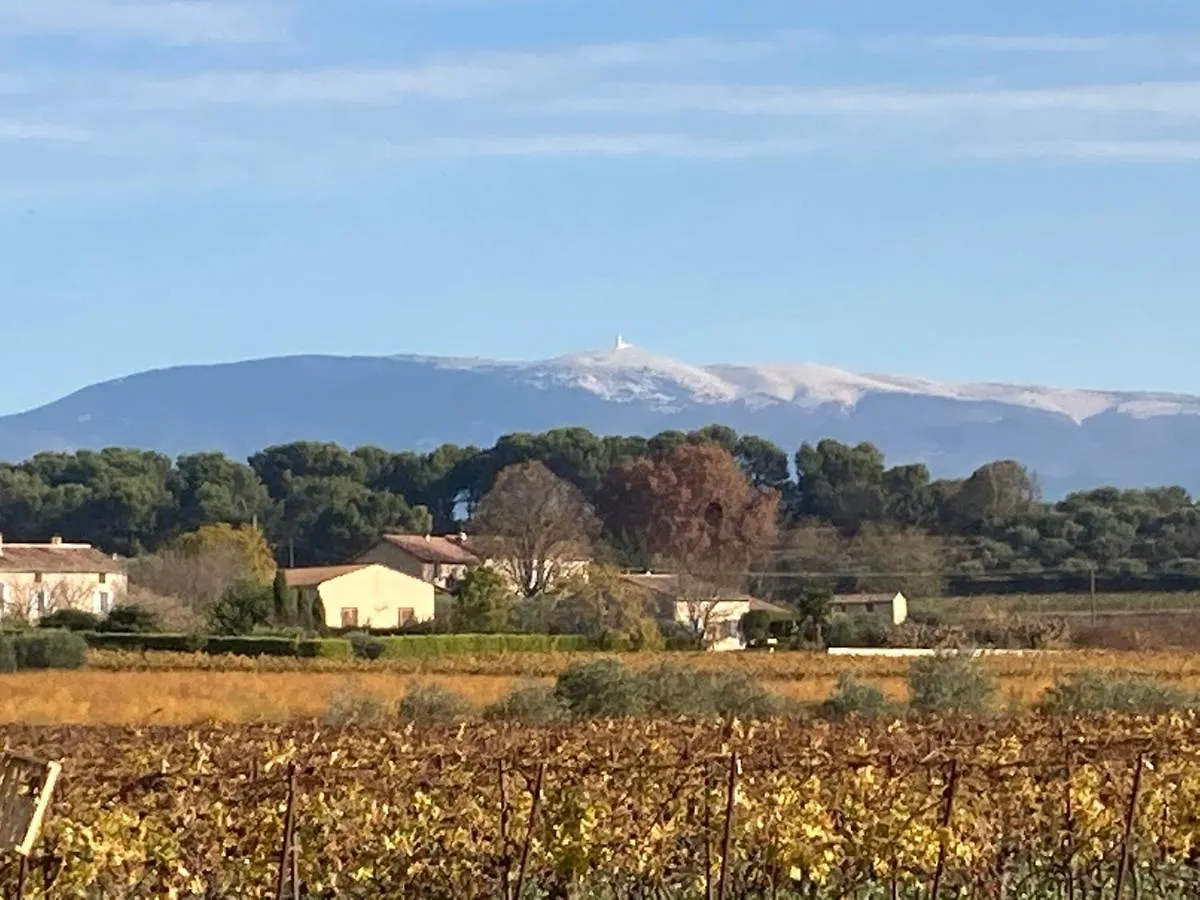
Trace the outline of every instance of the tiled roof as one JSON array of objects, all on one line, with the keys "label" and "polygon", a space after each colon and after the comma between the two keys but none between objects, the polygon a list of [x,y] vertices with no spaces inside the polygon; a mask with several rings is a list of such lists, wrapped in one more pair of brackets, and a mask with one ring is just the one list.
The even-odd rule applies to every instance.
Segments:
[{"label": "tiled roof", "polygon": [[[679,576],[671,574],[662,574],[647,573],[643,574],[629,574],[621,576],[625,581],[652,592],[674,596],[680,592]],[[703,593],[724,600],[751,600],[749,596],[741,592],[723,590],[710,586],[702,586],[697,582],[697,587],[703,587]]]},{"label": "tiled roof", "polygon": [[786,608],[757,598],[750,599],[750,606],[751,610],[767,612],[774,616],[790,618],[794,618],[794,613]]},{"label": "tiled roof", "polygon": [[890,604],[897,595],[894,593],[876,593],[872,594],[863,593],[859,594],[852,594],[836,595],[831,599],[834,604],[856,605],[877,604]]},{"label": "tiled roof", "polygon": [[87,544],[33,544],[11,543],[6,541],[0,547],[0,572],[18,573],[77,574],[116,574],[122,571],[120,563],[108,555]]},{"label": "tiled roof", "polygon": [[335,578],[355,572],[368,567],[368,564],[296,568],[283,570],[287,586],[295,588],[318,586]]},{"label": "tiled roof", "polygon": [[458,537],[435,536],[415,534],[384,534],[383,540],[407,553],[423,563],[461,565],[476,565],[480,560],[462,546]]}]

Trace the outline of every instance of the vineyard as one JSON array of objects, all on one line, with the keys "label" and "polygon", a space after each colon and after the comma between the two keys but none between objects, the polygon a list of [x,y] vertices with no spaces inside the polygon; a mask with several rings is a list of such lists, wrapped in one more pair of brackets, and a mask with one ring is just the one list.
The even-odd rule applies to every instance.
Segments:
[{"label": "vineyard", "polygon": [[[326,729],[314,724],[173,728],[0,727],[0,738],[10,747],[65,761],[64,776],[43,837],[25,876],[25,896],[74,898],[393,897],[450,898],[873,898],[942,896],[1028,898],[1190,897],[1200,890],[1200,717],[1055,720],[1039,717],[826,723],[794,719],[751,724],[649,720],[596,721],[551,728],[472,724],[440,729]],[[12,897],[20,873],[14,860],[0,861],[0,891]]]}]

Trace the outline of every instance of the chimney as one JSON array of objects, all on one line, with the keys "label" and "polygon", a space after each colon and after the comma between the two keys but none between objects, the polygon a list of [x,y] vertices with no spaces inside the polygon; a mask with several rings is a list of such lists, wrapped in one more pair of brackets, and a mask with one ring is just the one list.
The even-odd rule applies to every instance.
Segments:
[{"label": "chimney", "polygon": [[431,542],[431,535],[427,532],[424,537],[425,541],[427,542]]},{"label": "chimney", "polygon": [[50,540],[51,545],[55,546],[62,545],[63,541],[61,536],[52,536]]},{"label": "chimney", "polygon": [[466,531],[459,531],[458,537],[460,544],[465,544],[469,538],[465,532]]}]

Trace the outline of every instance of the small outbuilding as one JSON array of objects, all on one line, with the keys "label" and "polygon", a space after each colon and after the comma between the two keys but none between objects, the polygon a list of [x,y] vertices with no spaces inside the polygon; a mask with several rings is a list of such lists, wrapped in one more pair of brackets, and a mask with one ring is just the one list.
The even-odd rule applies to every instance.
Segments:
[{"label": "small outbuilding", "polygon": [[288,588],[296,592],[300,609],[323,609],[325,627],[331,628],[394,629],[432,620],[434,616],[434,585],[383,564],[366,563],[338,566],[285,569],[284,574]]},{"label": "small outbuilding", "polygon": [[904,623],[908,618],[907,600],[902,593],[868,593],[835,595],[830,602],[831,611],[845,615],[859,617],[866,616],[873,617],[892,625],[899,625]]}]

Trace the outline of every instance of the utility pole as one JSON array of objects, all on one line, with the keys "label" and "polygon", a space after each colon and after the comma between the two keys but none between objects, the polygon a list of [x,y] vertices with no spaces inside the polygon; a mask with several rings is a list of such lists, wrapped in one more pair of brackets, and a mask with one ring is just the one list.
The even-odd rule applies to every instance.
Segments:
[{"label": "utility pole", "polygon": [[1091,618],[1093,627],[1097,622],[1096,577],[1094,561],[1089,567],[1089,587],[1091,606]]}]

